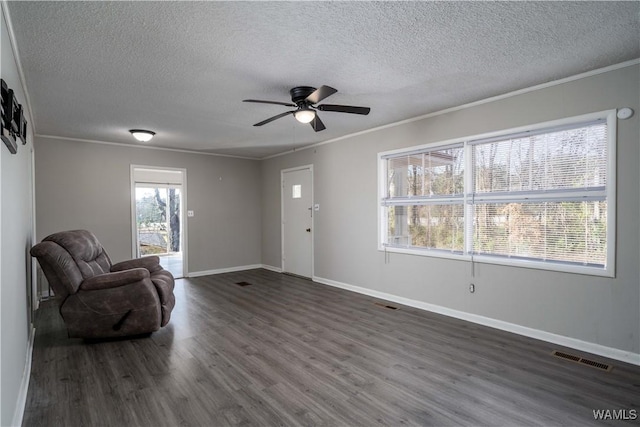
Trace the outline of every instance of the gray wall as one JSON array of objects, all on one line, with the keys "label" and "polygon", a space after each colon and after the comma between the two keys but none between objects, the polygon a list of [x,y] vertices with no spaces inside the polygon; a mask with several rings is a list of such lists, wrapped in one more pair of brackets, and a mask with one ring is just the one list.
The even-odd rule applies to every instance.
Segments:
[{"label": "gray wall", "polygon": [[95,233],[115,263],[132,257],[130,164],[162,167],[185,168],[187,172],[187,209],[194,211],[195,216],[188,219],[188,268],[191,273],[218,269],[257,264],[261,262],[260,233],[260,166],[258,161],[207,155],[100,144],[38,137],[36,141],[36,181],[37,235],[38,241],[54,232],[71,229],[85,228]]},{"label": "gray wall", "polygon": [[[221,157],[42,138],[36,138],[36,195],[38,240],[51,233],[70,228],[93,229],[116,262],[131,257],[130,191],[129,170],[131,164],[188,169],[188,209],[195,210],[195,217],[188,220],[190,271],[194,272],[257,264],[280,266],[280,170],[306,164],[314,164],[315,202],[321,205],[315,216],[315,276],[511,323],[633,353],[640,354],[640,245],[640,191],[639,66],[633,66],[422,120],[383,129],[260,162]],[[391,253],[385,264],[384,254],[377,250],[377,152],[540,122],[628,105],[637,112],[632,119],[618,122],[617,275],[615,279],[483,264],[475,266],[476,294],[469,294],[467,288],[472,271],[466,262]],[[29,311],[26,292],[29,280],[27,249],[30,244],[30,197],[28,149],[21,146],[20,156],[11,156],[2,146],[2,253],[2,325],[12,324],[12,330],[2,329],[2,425],[9,424],[15,407],[27,348]],[[2,75],[16,79],[13,63],[5,59],[5,35],[3,26]]]},{"label": "gray wall", "polygon": [[[360,135],[263,161],[262,170],[262,264],[279,267],[281,263],[280,218],[280,170],[306,164],[314,164],[314,202],[321,205],[315,216],[315,276],[343,283],[556,334],[636,354],[640,353],[640,279],[638,258],[640,238],[639,163],[640,75],[636,65],[420,120]],[[377,251],[377,152],[472,135],[620,107],[631,107],[636,111],[632,119],[618,122],[617,274],[616,279],[476,263],[475,274],[476,293],[470,295],[471,268],[468,262],[392,253],[385,264],[384,253]]]},{"label": "gray wall", "polygon": [[[2,326],[1,341],[1,378],[0,393],[1,397],[0,426],[12,425],[16,408],[21,402],[28,378],[22,376],[25,372],[31,327],[31,259],[28,252],[32,244],[32,164],[33,134],[29,112],[25,111],[28,124],[28,142],[25,146],[18,140],[18,153],[12,156],[3,143],[0,143],[0,220],[1,224],[0,231],[0,280],[1,321]],[[25,106],[27,100],[20,81],[8,33],[3,9],[0,34],[1,46],[0,74],[10,88],[14,90],[18,101]]]}]

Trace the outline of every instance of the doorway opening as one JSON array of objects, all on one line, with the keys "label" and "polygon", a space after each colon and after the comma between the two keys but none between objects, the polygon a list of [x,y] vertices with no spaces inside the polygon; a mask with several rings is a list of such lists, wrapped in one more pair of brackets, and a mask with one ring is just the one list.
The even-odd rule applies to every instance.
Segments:
[{"label": "doorway opening", "polygon": [[185,170],[160,169],[145,167],[132,167],[132,188],[133,238],[133,253],[134,257],[155,256],[160,257],[160,264],[177,278],[186,277],[186,241],[186,228],[184,223],[185,197],[184,187],[186,183]]}]

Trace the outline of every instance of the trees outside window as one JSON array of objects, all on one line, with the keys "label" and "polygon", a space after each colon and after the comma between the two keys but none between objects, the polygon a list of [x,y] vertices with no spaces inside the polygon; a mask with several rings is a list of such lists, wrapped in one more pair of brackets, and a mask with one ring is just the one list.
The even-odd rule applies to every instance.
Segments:
[{"label": "trees outside window", "polygon": [[136,191],[136,218],[141,255],[158,254],[180,251],[180,190],[175,188],[168,188],[160,187],[150,188],[138,187]]},{"label": "trees outside window", "polygon": [[381,248],[430,255],[472,256],[498,263],[511,263],[518,260],[536,268],[562,269],[566,266],[577,266],[581,272],[603,271],[612,275],[614,217],[611,212],[615,198],[614,174],[615,162],[615,114],[604,112],[475,139],[470,137],[459,142],[420,147],[379,155],[384,178],[380,180],[381,230]]}]

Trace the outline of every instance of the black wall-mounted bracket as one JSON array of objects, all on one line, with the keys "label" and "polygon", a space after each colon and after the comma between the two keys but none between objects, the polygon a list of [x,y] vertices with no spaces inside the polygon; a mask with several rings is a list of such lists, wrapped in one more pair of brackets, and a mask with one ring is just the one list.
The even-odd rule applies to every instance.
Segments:
[{"label": "black wall-mounted bracket", "polygon": [[14,95],[14,91],[9,88],[3,79],[0,79],[1,98],[0,103],[1,107],[0,124],[0,136],[3,142],[12,154],[17,154],[17,139],[21,140],[24,146],[27,142],[27,123],[24,117],[24,112],[21,104],[18,103]]}]

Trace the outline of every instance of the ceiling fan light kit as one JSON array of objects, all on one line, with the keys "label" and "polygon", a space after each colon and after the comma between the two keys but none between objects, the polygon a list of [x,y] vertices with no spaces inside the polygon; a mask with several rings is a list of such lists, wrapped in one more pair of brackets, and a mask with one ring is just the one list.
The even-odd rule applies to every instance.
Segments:
[{"label": "ceiling fan light kit", "polygon": [[301,123],[305,123],[305,124],[310,122],[314,119],[316,115],[314,111],[310,109],[300,109],[295,112],[294,115],[297,121]]},{"label": "ceiling fan light kit", "polygon": [[281,105],[289,107],[297,107],[297,109],[279,114],[257,123],[253,126],[261,126],[288,115],[294,115],[295,119],[301,123],[310,123],[311,127],[317,132],[325,129],[324,125],[317,113],[318,110],[353,114],[366,115],[370,112],[370,107],[362,107],[330,104],[314,105],[338,91],[331,87],[324,85],[317,89],[309,86],[300,86],[292,88],[290,92],[292,103],[251,99],[242,100],[244,102],[259,103]]}]

